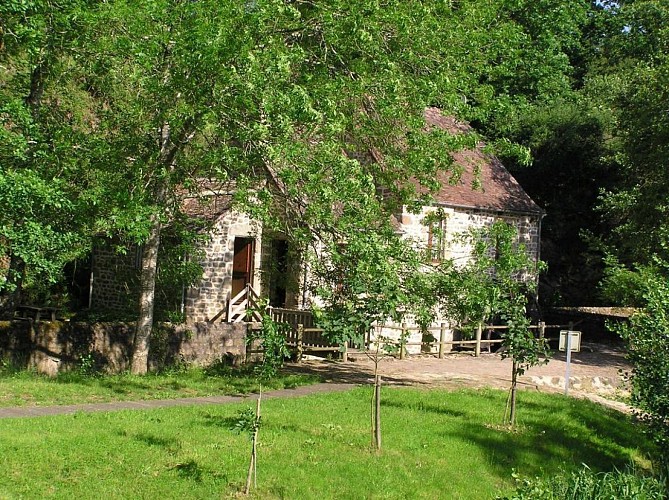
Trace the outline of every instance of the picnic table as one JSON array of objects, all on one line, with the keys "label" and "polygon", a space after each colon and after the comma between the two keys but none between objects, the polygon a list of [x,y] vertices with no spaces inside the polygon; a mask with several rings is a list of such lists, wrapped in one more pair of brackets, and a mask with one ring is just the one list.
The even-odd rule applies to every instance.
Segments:
[{"label": "picnic table", "polygon": [[19,305],[16,309],[16,316],[19,318],[28,319],[32,319],[36,322],[40,321],[41,318],[48,317],[52,321],[56,321],[56,314],[59,309],[55,307],[24,305]]}]

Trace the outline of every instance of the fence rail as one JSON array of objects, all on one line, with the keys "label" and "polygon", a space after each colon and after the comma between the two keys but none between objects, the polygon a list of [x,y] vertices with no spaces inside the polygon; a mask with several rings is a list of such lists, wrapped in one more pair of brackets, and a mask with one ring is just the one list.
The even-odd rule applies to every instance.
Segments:
[{"label": "fence rail", "polygon": [[[483,338],[483,331],[506,330],[510,328],[505,325],[479,325],[476,331],[475,338],[471,340],[445,340],[447,329],[446,323],[442,323],[438,326],[423,328],[418,326],[396,325],[380,325],[376,328],[383,330],[392,330],[401,331],[400,340],[395,341],[393,340],[384,342],[385,344],[392,345],[398,348],[400,359],[404,359],[407,355],[406,350],[406,346],[421,346],[421,351],[423,346],[438,346],[438,358],[444,358],[444,347],[450,345],[469,346],[474,345],[474,356],[479,357],[481,353],[481,349],[482,345],[489,346],[492,344],[499,344],[503,343],[503,339],[497,339]],[[432,333],[439,332],[439,341],[408,342],[402,339],[408,336],[411,332]],[[531,330],[538,330],[537,336],[546,340],[551,340],[551,338],[545,337],[545,333],[547,329],[564,329],[570,327],[566,325],[547,325],[543,322],[540,322],[536,325],[531,325],[527,328]]]},{"label": "fence rail", "polygon": [[[228,300],[227,317],[227,322],[260,321],[263,319],[259,313],[260,295],[252,288],[250,284],[246,284],[244,288],[233,297]],[[222,313],[218,314],[215,319]]]}]

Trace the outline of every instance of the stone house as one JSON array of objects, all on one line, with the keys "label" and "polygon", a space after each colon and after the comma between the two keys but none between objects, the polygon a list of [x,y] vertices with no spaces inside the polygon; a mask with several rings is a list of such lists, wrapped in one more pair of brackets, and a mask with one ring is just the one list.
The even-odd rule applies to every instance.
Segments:
[{"label": "stone house", "polygon": [[[209,220],[208,238],[202,249],[201,263],[203,270],[202,278],[196,286],[181,291],[181,308],[188,322],[208,322],[229,321],[228,302],[248,287],[270,300],[270,306],[297,309],[309,307],[309,298],[306,285],[308,277],[299,257],[291,254],[289,244],[281,235],[269,234],[247,215],[230,208],[231,193],[218,190],[207,193],[199,199],[186,199],[184,209],[191,215]],[[434,259],[451,258],[465,262],[470,250],[455,237],[470,229],[482,227],[502,218],[518,227],[520,240],[538,260],[542,211],[529,197],[498,159],[485,153],[481,143],[476,148],[454,153],[454,161],[463,171],[457,183],[450,182],[450,173],[439,174],[441,189],[433,195],[433,202],[416,215],[405,208],[393,216],[398,233]],[[98,251],[93,258],[92,307],[121,307],[120,296],[131,294],[132,286],[118,280],[123,271],[136,265],[129,256],[119,256],[109,251]],[[425,110],[426,125],[440,128],[455,134],[468,132],[469,126],[444,115],[435,107]]]},{"label": "stone house", "polygon": [[[422,207],[420,213],[412,213],[404,207],[401,213],[395,215],[397,232],[404,238],[411,240],[415,248],[424,250],[427,257],[432,260],[452,259],[457,264],[465,265],[472,251],[460,236],[473,229],[485,228],[498,220],[503,220],[517,228],[519,241],[523,244],[532,258],[537,262],[540,257],[541,222],[544,212],[529,196],[497,158],[484,152],[484,145],[480,143],[474,148],[453,153],[454,162],[462,170],[457,182],[452,182],[450,172],[440,172],[437,179],[442,187],[434,194],[432,203]],[[443,114],[436,108],[426,108],[425,113],[426,124],[430,127],[437,127],[453,134],[468,133],[471,129],[468,125]],[[396,325],[384,325],[377,328],[375,334],[390,338],[398,338],[400,333]],[[410,330],[409,343],[417,343],[424,340],[419,330]],[[409,353],[420,353],[421,346],[407,346]],[[445,340],[453,340],[454,330],[449,327]],[[416,326],[408,319],[405,325],[410,328]]]},{"label": "stone house", "polygon": [[[463,263],[470,253],[457,236],[475,228],[482,228],[501,218],[518,228],[520,242],[524,244],[535,260],[539,260],[539,245],[543,210],[534,202],[497,158],[484,152],[482,143],[475,148],[453,153],[454,162],[462,170],[459,178],[453,184],[450,172],[440,172],[437,178],[442,188],[433,195],[433,202],[428,206],[424,206],[419,214],[410,213],[406,209],[396,215],[398,232],[404,237],[412,239],[418,248],[424,248],[433,259],[452,258]],[[425,112],[426,124],[446,130],[453,134],[466,133],[471,130],[469,126],[443,114],[436,108],[427,108]]]}]

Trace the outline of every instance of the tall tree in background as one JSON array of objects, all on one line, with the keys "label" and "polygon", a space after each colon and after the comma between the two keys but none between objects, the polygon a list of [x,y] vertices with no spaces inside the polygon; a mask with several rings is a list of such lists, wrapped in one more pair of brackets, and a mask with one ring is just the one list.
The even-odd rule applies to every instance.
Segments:
[{"label": "tall tree in background", "polygon": [[66,73],[80,26],[78,14],[93,2],[66,0],[56,5],[48,1],[4,1],[0,7],[0,253],[9,260],[9,270],[0,280],[0,302],[10,317],[21,298],[22,288],[27,287],[34,300],[48,300],[49,287],[59,279],[64,264],[88,251],[90,239],[89,215],[94,184],[86,172],[83,138],[91,124],[87,111],[87,95],[81,92]]},{"label": "tall tree in background", "polygon": [[633,364],[632,380],[632,399],[640,411],[640,417],[649,424],[649,433],[659,446],[661,463],[665,475],[669,468],[669,327],[667,320],[669,313],[669,218],[669,83],[669,7],[666,2],[642,0],[624,4],[615,12],[622,28],[612,34],[606,57],[614,66],[597,74],[597,85],[608,84],[611,96],[601,100],[610,106],[616,121],[614,132],[616,157],[622,173],[621,182],[602,193],[601,211],[615,224],[615,230],[603,240],[607,245],[609,267],[603,285],[604,294],[614,303],[639,307],[628,323],[616,329],[628,343],[630,360]]},{"label": "tall tree in background", "polygon": [[[96,102],[99,136],[106,146],[96,150],[96,167],[115,190],[109,197],[117,211],[108,230],[131,233],[144,245],[139,314],[132,369],[136,374],[145,371],[152,320],[153,298],[161,229],[180,209],[179,191],[192,186],[196,192],[198,179],[206,178],[234,182],[239,205],[267,225],[295,225],[294,237],[334,239],[387,224],[381,216],[375,181],[394,187],[396,178],[430,178],[439,157],[448,158],[445,138],[435,134],[430,162],[415,153],[420,148],[428,148],[424,138],[414,143],[408,153],[401,148],[407,143],[396,139],[421,128],[425,95],[419,91],[420,77],[409,78],[397,61],[399,47],[408,48],[404,43],[394,46],[400,22],[408,24],[422,13],[398,4],[396,9],[382,9],[372,1],[329,6],[272,1],[226,6],[216,2],[162,2],[140,6],[119,1],[103,5],[90,13],[88,38],[81,48],[84,83]],[[384,165],[365,165],[349,158],[349,153],[377,148],[385,157]],[[413,165],[398,162],[409,154],[415,155]],[[280,206],[285,213],[279,219],[270,208]]]}]

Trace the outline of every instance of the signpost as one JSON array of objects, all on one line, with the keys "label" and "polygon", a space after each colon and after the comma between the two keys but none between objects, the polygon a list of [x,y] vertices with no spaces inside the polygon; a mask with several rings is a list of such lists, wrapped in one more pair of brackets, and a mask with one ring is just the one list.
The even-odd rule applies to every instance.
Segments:
[{"label": "signpost", "polygon": [[573,331],[571,324],[569,330],[560,330],[559,349],[561,351],[566,351],[566,363],[565,386],[565,395],[568,395],[570,374],[571,352],[580,352],[581,332],[579,331]]}]

